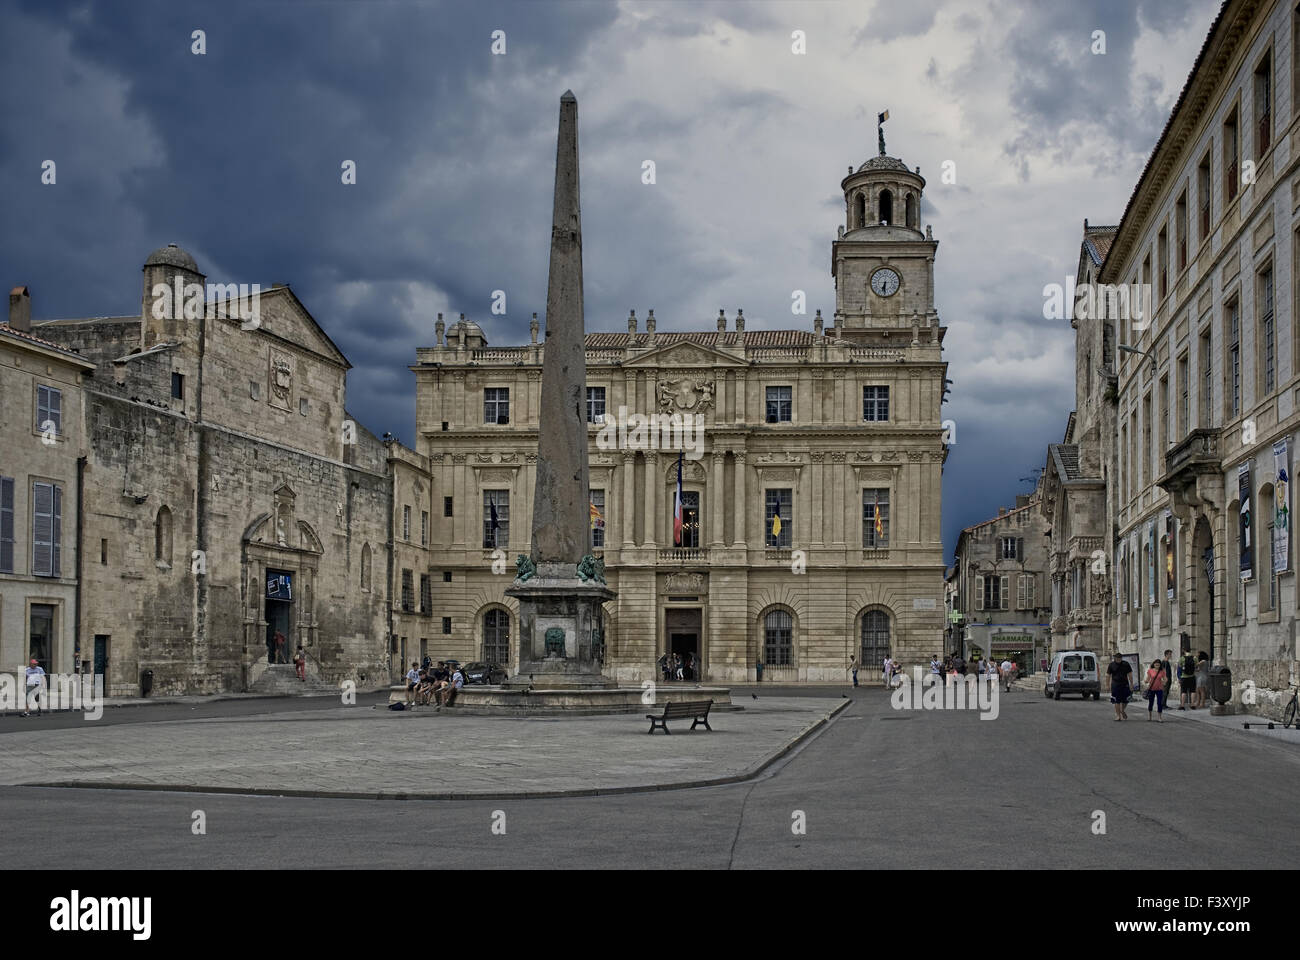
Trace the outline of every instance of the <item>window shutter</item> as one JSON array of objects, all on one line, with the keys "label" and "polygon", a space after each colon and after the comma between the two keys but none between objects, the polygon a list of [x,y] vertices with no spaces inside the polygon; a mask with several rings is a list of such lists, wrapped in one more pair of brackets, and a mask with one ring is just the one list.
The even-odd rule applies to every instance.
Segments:
[{"label": "window shutter", "polygon": [[1024,538],[1017,538],[1016,545],[1017,559],[1021,561],[1025,560],[1024,547]]},{"label": "window shutter", "polygon": [[1006,576],[1001,576],[1001,609],[1006,610],[1009,606],[1009,598],[1008,594],[1009,588],[1009,578]]},{"label": "window shutter", "polygon": [[10,478],[0,478],[0,571],[13,573],[14,553],[14,480]]},{"label": "window shutter", "polygon": [[61,576],[61,487],[53,485],[52,508],[52,562],[51,566],[52,576]]},{"label": "window shutter", "polygon": [[984,590],[985,578],[982,576],[976,576],[976,610],[984,610]]},{"label": "window shutter", "polygon": [[54,421],[56,435],[62,435],[61,398],[61,391],[53,389],[49,391],[50,401],[50,419]]},{"label": "window shutter", "polygon": [[38,483],[33,485],[33,549],[31,567],[33,575],[50,575],[52,539],[52,487],[48,484]]}]

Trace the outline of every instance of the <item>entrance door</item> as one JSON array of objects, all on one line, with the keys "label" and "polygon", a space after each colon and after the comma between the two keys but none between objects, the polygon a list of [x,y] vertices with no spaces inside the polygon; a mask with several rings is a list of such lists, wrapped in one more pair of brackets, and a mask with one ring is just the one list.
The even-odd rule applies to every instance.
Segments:
[{"label": "entrance door", "polygon": [[48,673],[52,672],[52,653],[54,642],[54,629],[55,609],[53,605],[41,604],[32,604],[30,610],[29,659],[36,659],[41,667]]},{"label": "entrance door", "polygon": [[108,651],[110,635],[95,635],[94,640],[93,663],[93,674],[102,676],[107,674]]},{"label": "entrance door", "polygon": [[684,680],[698,680],[699,659],[698,635],[694,633],[671,633],[670,638],[670,652],[678,655],[681,660]]},{"label": "entrance door", "polygon": [[292,610],[292,572],[268,569],[266,577],[267,593],[265,604],[266,636],[268,663],[289,663],[292,656],[291,634]]}]

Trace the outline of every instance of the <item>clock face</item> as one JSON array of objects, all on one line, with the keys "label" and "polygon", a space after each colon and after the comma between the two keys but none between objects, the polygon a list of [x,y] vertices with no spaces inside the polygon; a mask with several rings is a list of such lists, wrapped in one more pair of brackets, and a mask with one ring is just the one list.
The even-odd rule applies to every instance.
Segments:
[{"label": "clock face", "polygon": [[900,285],[899,275],[893,270],[888,268],[883,268],[874,272],[871,277],[870,284],[871,290],[879,296],[886,297],[892,296],[898,289]]}]

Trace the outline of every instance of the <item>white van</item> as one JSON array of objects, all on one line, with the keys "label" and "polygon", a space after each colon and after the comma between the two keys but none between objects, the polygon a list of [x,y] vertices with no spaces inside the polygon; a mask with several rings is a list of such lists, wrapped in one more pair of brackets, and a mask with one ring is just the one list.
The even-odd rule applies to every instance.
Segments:
[{"label": "white van", "polygon": [[1052,659],[1045,681],[1044,696],[1059,700],[1063,693],[1080,693],[1085,700],[1090,696],[1096,701],[1100,696],[1099,658],[1094,652],[1084,650],[1058,651]]}]

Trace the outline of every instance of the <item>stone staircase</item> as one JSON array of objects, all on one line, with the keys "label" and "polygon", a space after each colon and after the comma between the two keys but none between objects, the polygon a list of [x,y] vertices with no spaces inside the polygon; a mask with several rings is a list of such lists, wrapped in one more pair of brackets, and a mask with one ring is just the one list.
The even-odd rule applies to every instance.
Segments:
[{"label": "stone staircase", "polygon": [[248,692],[276,696],[339,694],[338,688],[314,676],[310,663],[307,672],[307,678],[305,682],[298,679],[294,665],[290,664],[267,664],[264,672],[250,685]]}]

